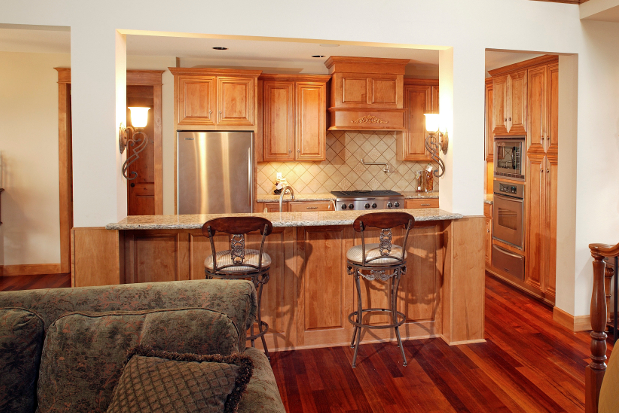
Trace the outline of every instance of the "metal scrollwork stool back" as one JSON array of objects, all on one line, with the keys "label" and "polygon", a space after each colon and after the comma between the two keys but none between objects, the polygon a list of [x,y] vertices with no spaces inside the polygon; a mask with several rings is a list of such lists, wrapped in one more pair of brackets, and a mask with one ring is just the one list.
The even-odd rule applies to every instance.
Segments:
[{"label": "metal scrollwork stool back", "polygon": [[[258,332],[254,335],[254,326],[251,327],[250,336],[246,338],[251,341],[252,348],[256,339],[261,339],[265,353],[269,358],[268,348],[264,336],[269,328],[268,324],[261,319],[261,299],[263,287],[269,281],[269,270],[271,263],[271,257],[263,251],[266,238],[272,231],[272,223],[264,218],[252,217],[236,217],[234,218],[219,218],[208,221],[202,227],[202,233],[210,239],[211,250],[212,254],[206,258],[204,263],[206,278],[235,279],[250,279],[256,288],[257,296],[257,312]],[[230,235],[230,249],[216,252],[214,237],[217,232],[225,233]],[[259,230],[262,237],[259,250],[245,248],[246,234]]]},{"label": "metal scrollwork stool back", "polygon": [[[347,265],[348,273],[354,276],[357,293],[357,311],[352,312],[349,316],[349,322],[355,326],[350,347],[355,349],[352,364],[352,368],[356,367],[356,362],[361,333],[363,328],[375,329],[390,328],[394,329],[403,359],[403,365],[407,366],[407,360],[405,355],[399,330],[399,326],[405,322],[405,315],[397,310],[397,295],[401,275],[406,273],[406,245],[409,233],[414,224],[414,217],[408,213],[398,212],[377,212],[363,215],[357,218],[353,224],[354,231],[361,233],[361,245],[354,246],[347,251]],[[373,308],[363,309],[360,277],[370,281],[378,280],[389,281],[390,289],[390,308]],[[391,323],[378,325],[367,324],[363,323],[363,313],[386,312],[391,314]],[[402,246],[392,244],[392,229],[401,226],[405,226],[406,230]],[[365,244],[365,231],[369,228],[375,228],[380,229],[379,243]]]}]

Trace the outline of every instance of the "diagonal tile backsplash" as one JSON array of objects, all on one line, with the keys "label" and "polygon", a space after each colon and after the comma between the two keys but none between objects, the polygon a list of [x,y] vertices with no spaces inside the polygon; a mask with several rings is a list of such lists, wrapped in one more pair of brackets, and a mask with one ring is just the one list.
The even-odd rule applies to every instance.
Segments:
[{"label": "diagonal tile backsplash", "polygon": [[[415,191],[418,187],[414,172],[424,169],[427,164],[396,160],[396,132],[344,131],[327,131],[326,144],[326,160],[321,162],[278,162],[260,163],[257,167],[257,195],[272,194],[275,186],[277,172],[281,172],[296,193],[327,193],[334,190],[368,189],[375,190]],[[361,158],[368,162],[388,162],[391,173],[386,174],[383,170],[384,166],[366,166],[361,163]],[[434,191],[438,191],[438,179],[434,178]],[[433,168],[438,167],[433,163]]]}]

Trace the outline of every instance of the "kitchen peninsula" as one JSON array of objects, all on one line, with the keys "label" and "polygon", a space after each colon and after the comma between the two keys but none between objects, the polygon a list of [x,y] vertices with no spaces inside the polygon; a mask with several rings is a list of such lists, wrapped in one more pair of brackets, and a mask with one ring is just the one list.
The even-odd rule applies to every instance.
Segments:
[{"label": "kitchen peninsula", "polygon": [[[350,343],[352,327],[347,318],[354,306],[352,277],[346,273],[346,251],[361,241],[352,228],[353,220],[365,211],[326,211],[252,214],[231,214],[241,216],[259,216],[270,220],[275,228],[264,246],[272,260],[270,279],[263,292],[262,303],[263,319],[271,326],[266,338],[269,348],[276,350],[344,345]],[[483,341],[484,335],[484,217],[465,217],[435,208],[399,210],[411,213],[416,219],[407,247],[407,271],[400,284],[399,310],[406,315],[407,321],[400,329],[403,339],[441,336],[449,345]],[[117,234],[119,266],[116,280],[105,280],[106,284],[195,279],[204,279],[204,260],[210,250],[208,239],[201,234],[201,227],[207,220],[223,215],[171,215],[167,216],[131,216],[119,222],[107,225],[106,231]],[[372,306],[377,307],[387,303],[386,289],[367,286],[365,291]],[[363,337],[363,342],[391,339],[389,330],[375,330]],[[74,285],[80,285],[80,275],[88,272],[87,268],[75,266]],[[216,246],[218,250],[229,249],[228,240],[222,235]],[[248,237],[247,248],[254,248],[259,242],[259,235]],[[394,229],[394,243],[402,243],[403,229]],[[373,238],[378,238],[378,231],[374,231]]]}]

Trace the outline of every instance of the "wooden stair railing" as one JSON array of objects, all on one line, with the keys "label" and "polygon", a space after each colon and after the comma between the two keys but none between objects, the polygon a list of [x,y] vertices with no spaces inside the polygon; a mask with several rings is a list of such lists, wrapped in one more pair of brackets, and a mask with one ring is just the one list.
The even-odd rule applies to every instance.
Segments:
[{"label": "wooden stair railing", "polygon": [[586,367],[585,382],[585,413],[598,413],[598,403],[600,390],[607,366],[606,363],[607,358],[606,353],[607,347],[606,343],[607,307],[605,288],[606,264],[604,258],[619,257],[619,244],[614,246],[594,243],[589,245],[590,251],[593,258],[593,289],[590,310],[590,316],[592,329],[591,336],[591,363]]}]

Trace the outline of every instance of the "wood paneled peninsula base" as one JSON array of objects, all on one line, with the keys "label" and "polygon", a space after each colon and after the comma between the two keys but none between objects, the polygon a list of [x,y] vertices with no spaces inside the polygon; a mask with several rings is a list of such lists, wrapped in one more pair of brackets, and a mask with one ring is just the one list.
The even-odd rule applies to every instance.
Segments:
[{"label": "wood paneled peninsula base", "polygon": [[[341,212],[320,212],[243,214],[232,214],[261,216],[273,222],[274,230],[264,247],[272,259],[270,279],[264,290],[262,300],[262,318],[271,326],[267,336],[267,344],[271,350],[349,345],[353,329],[347,317],[356,307],[352,276],[346,272],[346,251],[361,241],[352,228],[352,221],[365,211]],[[401,280],[398,300],[399,310],[406,315],[406,322],[400,329],[403,339],[442,337],[449,345],[484,341],[484,217],[465,217],[438,209],[416,209],[407,211],[417,218],[407,245],[407,271]],[[93,229],[93,236],[104,240],[96,244],[88,234],[88,229],[75,229],[73,286],[196,279],[204,279],[204,258],[210,254],[208,239],[201,234],[201,227],[204,222],[220,215],[184,215],[180,216],[133,216],[103,229]],[[364,304],[369,307],[388,307],[387,288],[374,281],[362,285],[365,291]],[[364,333],[361,343],[395,339],[392,329],[378,329]],[[98,263],[110,263],[109,253],[117,259],[117,267],[107,265],[107,271],[97,271]],[[402,245],[403,230],[394,230],[394,243]],[[223,235],[217,246],[218,251],[230,248]],[[248,239],[248,249],[259,243],[259,235]],[[384,322],[377,315],[370,322]],[[378,230],[371,235],[378,240]],[[107,260],[99,254],[109,254]]]}]

